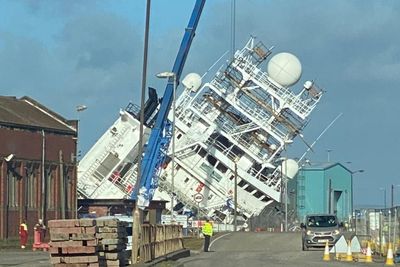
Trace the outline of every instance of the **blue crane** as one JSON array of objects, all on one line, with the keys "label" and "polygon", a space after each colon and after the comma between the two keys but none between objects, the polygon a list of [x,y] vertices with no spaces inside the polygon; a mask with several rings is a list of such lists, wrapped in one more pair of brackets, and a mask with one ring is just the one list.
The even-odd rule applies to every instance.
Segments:
[{"label": "blue crane", "polygon": [[134,190],[131,198],[137,200],[137,205],[141,208],[147,207],[154,194],[155,191],[158,186],[158,176],[160,168],[165,159],[171,138],[172,134],[172,124],[166,119],[170,110],[174,95],[174,91],[173,78],[177,84],[178,83],[193,39],[195,35],[195,31],[197,27],[205,2],[205,0],[196,0],[191,16],[180,46],[172,71],[175,77],[170,77],[164,93],[156,121],[152,129],[145,151],[142,161],[141,171],[137,179],[139,179],[136,185],[139,186],[139,190]]}]

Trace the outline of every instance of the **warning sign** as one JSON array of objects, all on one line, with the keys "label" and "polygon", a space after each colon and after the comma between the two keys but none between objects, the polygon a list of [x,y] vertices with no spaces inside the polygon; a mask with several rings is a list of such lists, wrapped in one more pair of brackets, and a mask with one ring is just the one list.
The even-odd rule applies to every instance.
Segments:
[{"label": "warning sign", "polygon": [[198,193],[193,196],[195,201],[199,203],[204,199],[204,196],[200,193]]}]

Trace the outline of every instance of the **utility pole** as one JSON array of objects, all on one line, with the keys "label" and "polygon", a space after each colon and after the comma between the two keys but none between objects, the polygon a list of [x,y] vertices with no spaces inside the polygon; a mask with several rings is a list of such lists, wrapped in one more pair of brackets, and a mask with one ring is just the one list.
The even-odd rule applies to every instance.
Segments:
[{"label": "utility pole", "polygon": [[238,231],[237,230],[237,163],[235,159],[234,166],[234,199],[234,232]]},{"label": "utility pole", "polygon": [[395,207],[394,206],[394,184],[392,184],[391,187],[391,208]]},{"label": "utility pole", "polygon": [[147,66],[148,44],[149,34],[150,14],[150,10],[151,0],[147,0],[146,11],[146,18],[144,40],[144,47],[143,64],[142,77],[141,96],[140,119],[140,123],[138,161],[137,177],[136,182],[134,189],[135,190],[136,200],[134,204],[133,217],[132,250],[132,264],[138,264],[138,259],[140,246],[141,218],[141,211],[138,206],[138,198],[139,190],[141,175],[141,165],[143,150],[144,111],[145,99],[145,94],[147,71]]}]

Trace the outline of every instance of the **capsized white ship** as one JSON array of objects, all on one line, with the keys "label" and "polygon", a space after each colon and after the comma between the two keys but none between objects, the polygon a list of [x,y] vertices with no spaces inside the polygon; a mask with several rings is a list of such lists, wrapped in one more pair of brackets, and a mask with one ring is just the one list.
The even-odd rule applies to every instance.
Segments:
[{"label": "capsized white ship", "polygon": [[[261,42],[257,42],[252,36],[243,49],[237,51],[231,61],[221,67],[210,82],[203,84],[199,75],[190,73],[181,83],[186,87],[177,100],[175,116],[175,142],[174,165],[169,156],[162,168],[159,183],[154,199],[170,200],[174,195],[175,210],[191,210],[224,221],[229,220],[234,189],[235,166],[237,170],[237,197],[239,214],[246,218],[257,215],[268,205],[282,201],[283,186],[282,179],[291,179],[296,175],[298,168],[297,162],[291,159],[281,158],[282,151],[306,126],[310,115],[320,101],[323,91],[310,81],[306,81],[297,91],[290,88],[298,82],[302,73],[301,62],[291,53],[280,53],[275,55],[266,63],[272,51]],[[79,163],[78,174],[78,191],[81,198],[129,198],[136,180],[137,173],[139,130],[139,108],[131,104],[126,110],[122,110],[118,119],[102,136]],[[151,89],[145,109],[145,141],[147,141],[159,103],[155,90]],[[175,167],[173,180],[171,166]],[[168,119],[172,121],[172,111]]]}]

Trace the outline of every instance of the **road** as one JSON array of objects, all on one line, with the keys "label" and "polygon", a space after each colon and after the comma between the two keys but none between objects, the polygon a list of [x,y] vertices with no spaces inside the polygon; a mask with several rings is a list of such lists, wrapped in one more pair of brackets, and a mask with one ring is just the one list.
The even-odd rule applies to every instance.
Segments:
[{"label": "road", "polygon": [[[323,254],[323,250],[302,251],[301,246],[301,233],[273,233],[263,232],[259,233],[245,232],[237,232],[228,234],[214,240],[211,247],[211,252],[206,253],[202,252],[188,258],[181,259],[176,262],[176,266],[186,266],[190,267],[203,266],[216,266],[220,267],[229,266],[243,266],[247,267],[260,266],[269,266],[273,267],[278,266],[308,267],[317,266],[352,266],[367,265],[363,263],[331,261],[327,262],[322,261]],[[367,266],[383,266],[383,263],[374,263]]]},{"label": "road", "polygon": [[0,250],[0,266],[3,267],[15,266],[22,267],[48,267],[52,265],[50,265],[49,256],[48,252],[38,251],[34,252],[30,250],[21,251],[23,250]]},{"label": "road", "polygon": [[[358,266],[362,265],[373,266],[384,266],[383,262],[370,264],[350,262],[351,263],[334,261],[334,260],[327,262],[322,261],[323,254],[323,250],[301,251],[301,233],[274,233],[262,232],[258,233],[248,232],[238,232],[226,234],[212,240],[211,252],[192,253],[191,257],[181,259],[175,262],[166,262],[155,265],[158,266],[178,266],[183,267],[211,266],[226,267],[239,266],[251,267],[264,266],[273,267],[277,266],[294,267],[334,266],[338,267],[347,266]],[[0,250],[0,266],[8,267],[12,266],[25,267],[45,267],[50,266],[48,253],[40,251],[37,252],[16,250]]]}]

